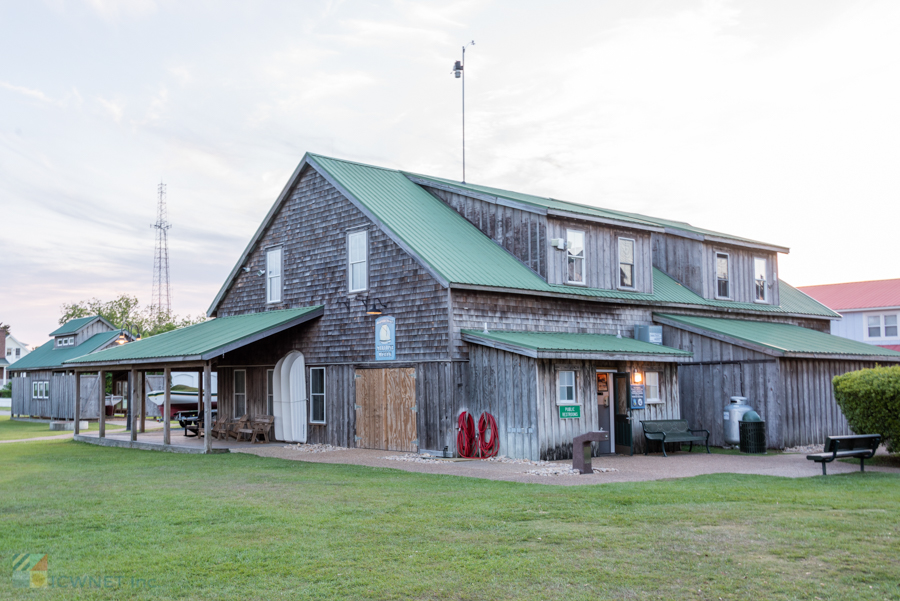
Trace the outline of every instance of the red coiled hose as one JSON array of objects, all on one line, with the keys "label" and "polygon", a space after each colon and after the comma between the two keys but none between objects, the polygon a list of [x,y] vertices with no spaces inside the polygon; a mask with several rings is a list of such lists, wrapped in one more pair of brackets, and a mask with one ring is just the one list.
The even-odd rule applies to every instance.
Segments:
[{"label": "red coiled hose", "polygon": [[[495,418],[490,414],[486,412],[481,414],[478,425],[480,454],[482,458],[492,457],[498,454],[499,448],[498,430]],[[490,434],[489,443],[486,433],[489,428]]]},{"label": "red coiled hose", "polygon": [[476,447],[476,435],[474,418],[469,413],[464,411],[459,416],[458,420],[457,451],[461,457],[470,458],[475,457]]},{"label": "red coiled hose", "polygon": [[481,414],[478,424],[478,431],[476,432],[474,419],[469,413],[464,411],[458,417],[457,451],[461,457],[468,458],[480,457],[484,458],[496,456],[499,451],[498,429],[495,418],[489,413],[485,412]]}]

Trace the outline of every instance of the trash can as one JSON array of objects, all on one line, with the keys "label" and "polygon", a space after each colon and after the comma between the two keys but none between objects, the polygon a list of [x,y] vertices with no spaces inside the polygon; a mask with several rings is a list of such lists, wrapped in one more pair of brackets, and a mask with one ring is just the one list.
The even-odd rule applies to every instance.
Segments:
[{"label": "trash can", "polygon": [[755,411],[750,411],[745,414],[739,423],[740,435],[739,449],[741,453],[754,454],[766,454],[766,440],[765,423]]}]

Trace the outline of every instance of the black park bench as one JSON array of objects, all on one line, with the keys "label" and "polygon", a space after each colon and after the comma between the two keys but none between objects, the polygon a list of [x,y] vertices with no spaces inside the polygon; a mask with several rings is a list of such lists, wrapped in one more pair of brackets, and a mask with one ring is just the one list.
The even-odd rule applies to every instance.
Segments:
[{"label": "black park bench", "polygon": [[707,453],[710,453],[708,440],[710,435],[709,430],[689,430],[687,420],[641,420],[646,443],[645,448],[645,456],[648,452],[649,440],[661,441],[663,454],[667,457],[665,443],[678,443],[689,442],[691,452],[695,441],[706,445]]},{"label": "black park bench", "polygon": [[826,475],[826,464],[837,459],[846,458],[860,458],[860,471],[864,471],[864,460],[873,457],[882,439],[881,435],[873,434],[871,435],[860,435],[828,436],[825,445],[825,452],[807,455],[807,459],[821,463],[823,475]]}]

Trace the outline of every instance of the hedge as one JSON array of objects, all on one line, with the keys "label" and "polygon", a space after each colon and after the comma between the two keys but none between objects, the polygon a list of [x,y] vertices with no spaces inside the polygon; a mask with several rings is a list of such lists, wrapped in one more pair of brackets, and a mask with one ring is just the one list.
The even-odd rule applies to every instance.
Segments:
[{"label": "hedge", "polygon": [[836,401],[847,419],[852,431],[858,434],[881,434],[889,452],[900,451],[900,365],[889,367],[879,367],[851,372],[832,378]]}]

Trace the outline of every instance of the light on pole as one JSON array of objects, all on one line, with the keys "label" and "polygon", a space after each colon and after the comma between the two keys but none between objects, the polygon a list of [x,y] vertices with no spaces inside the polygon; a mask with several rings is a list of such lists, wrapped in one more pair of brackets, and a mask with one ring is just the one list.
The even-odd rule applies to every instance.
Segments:
[{"label": "light on pole", "polygon": [[462,183],[466,183],[465,180],[465,73],[464,68],[466,47],[475,45],[474,39],[462,47],[462,60],[456,61],[453,68],[453,72],[456,78],[462,78],[462,176]]}]

